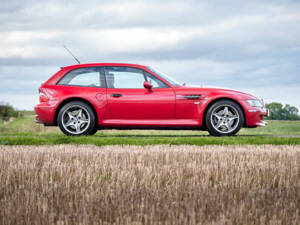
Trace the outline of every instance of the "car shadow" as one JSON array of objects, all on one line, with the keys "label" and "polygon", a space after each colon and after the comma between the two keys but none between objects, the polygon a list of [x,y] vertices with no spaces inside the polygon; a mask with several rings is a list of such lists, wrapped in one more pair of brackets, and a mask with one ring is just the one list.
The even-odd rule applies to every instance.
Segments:
[{"label": "car shadow", "polygon": [[[194,138],[213,137],[215,136],[205,135],[180,135],[174,134],[176,135],[164,134],[155,135],[145,134],[136,134],[129,135],[125,134],[115,135],[106,135],[101,134],[96,136],[103,137],[111,138],[114,137],[126,137],[130,138],[141,137],[155,137],[160,138],[158,137],[169,138]],[[259,134],[255,135],[249,134],[240,134],[242,135],[230,136],[227,137],[292,137],[294,136],[282,135],[273,135]]]}]

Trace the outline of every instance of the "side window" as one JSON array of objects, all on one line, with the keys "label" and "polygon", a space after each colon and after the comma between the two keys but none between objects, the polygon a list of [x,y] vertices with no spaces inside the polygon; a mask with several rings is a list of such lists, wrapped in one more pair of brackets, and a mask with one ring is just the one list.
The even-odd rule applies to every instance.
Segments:
[{"label": "side window", "polygon": [[149,73],[145,71],[144,72],[145,76],[147,81],[153,85],[153,88],[168,88],[168,85],[167,85],[163,82],[154,76]]},{"label": "side window", "polygon": [[95,87],[105,87],[105,81],[104,76],[101,72],[101,68],[99,67],[86,67],[88,68],[84,68],[76,69],[71,71],[62,78],[58,83],[60,85],[78,86]]},{"label": "side window", "polygon": [[145,78],[142,70],[136,68],[126,67],[105,67],[105,71],[107,86],[107,88],[129,88],[127,89],[136,88],[144,88],[143,84],[145,80]]}]

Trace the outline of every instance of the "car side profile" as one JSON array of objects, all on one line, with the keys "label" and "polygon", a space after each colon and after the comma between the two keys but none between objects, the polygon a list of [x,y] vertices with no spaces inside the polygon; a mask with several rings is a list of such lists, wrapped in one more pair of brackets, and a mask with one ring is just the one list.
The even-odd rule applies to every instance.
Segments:
[{"label": "car side profile", "polygon": [[41,123],[47,126],[59,126],[62,132],[67,135],[92,135],[100,129],[194,129],[207,130],[212,136],[227,136],[234,135],[243,127],[251,128],[265,125],[264,118],[268,113],[263,104],[259,99],[252,95],[237,91],[217,88],[210,88],[194,87],[183,85],[169,77],[147,66],[133,64],[111,63],[94,63],[92,64],[81,64],[64,67],[46,81],[39,89],[39,98],[40,102],[35,108],[37,122]]}]

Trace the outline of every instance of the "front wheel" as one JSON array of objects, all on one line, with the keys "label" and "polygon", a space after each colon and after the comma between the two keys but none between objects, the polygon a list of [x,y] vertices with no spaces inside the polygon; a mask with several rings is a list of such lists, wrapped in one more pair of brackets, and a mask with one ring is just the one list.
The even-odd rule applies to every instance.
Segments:
[{"label": "front wheel", "polygon": [[73,101],[64,105],[60,110],[57,118],[57,122],[62,132],[67,135],[77,136],[82,135],[88,135],[92,134],[95,130],[96,122],[94,113],[90,106],[83,102],[77,101]]},{"label": "front wheel", "polygon": [[244,116],[242,110],[239,105],[232,101],[228,100],[220,100],[211,105],[206,114],[205,120],[208,131],[211,135],[216,136],[232,136],[236,134],[241,128],[243,126],[244,120]]}]

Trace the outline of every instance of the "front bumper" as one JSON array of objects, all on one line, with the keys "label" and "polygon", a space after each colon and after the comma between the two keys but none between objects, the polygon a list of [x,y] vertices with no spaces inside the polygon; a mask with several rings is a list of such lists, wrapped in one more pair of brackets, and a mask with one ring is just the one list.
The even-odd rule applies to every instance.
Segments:
[{"label": "front bumper", "polygon": [[264,118],[269,116],[269,110],[264,107],[257,107],[251,106],[247,100],[243,100],[245,101],[241,101],[242,106],[244,110],[245,116],[245,122],[244,126],[247,127],[251,127],[266,126],[267,124],[264,120]]},{"label": "front bumper", "polygon": [[267,122],[264,121],[264,117],[268,117],[269,116],[269,112],[268,109],[264,108],[251,107],[247,107],[246,111],[245,109],[246,123],[246,127],[250,127],[265,126],[267,125]]},{"label": "front bumper", "polygon": [[52,125],[56,122],[54,121],[55,115],[55,113],[56,109],[59,104],[59,101],[55,101],[51,100],[52,101],[43,102],[36,105],[34,109],[36,114],[36,122],[39,123],[47,125]]}]

